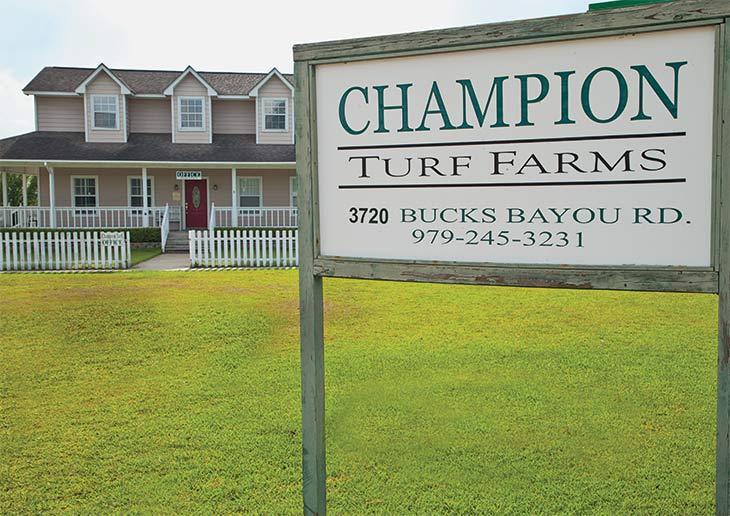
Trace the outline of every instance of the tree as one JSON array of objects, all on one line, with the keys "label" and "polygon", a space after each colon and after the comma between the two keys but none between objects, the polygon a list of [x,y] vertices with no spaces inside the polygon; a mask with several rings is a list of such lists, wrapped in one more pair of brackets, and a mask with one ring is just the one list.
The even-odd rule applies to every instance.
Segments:
[{"label": "tree", "polygon": [[37,197],[38,187],[37,176],[24,176],[20,174],[13,174],[7,173],[8,206],[22,206],[23,202],[22,187],[22,182],[24,178],[27,182],[27,187],[28,205],[33,206],[37,205]]}]

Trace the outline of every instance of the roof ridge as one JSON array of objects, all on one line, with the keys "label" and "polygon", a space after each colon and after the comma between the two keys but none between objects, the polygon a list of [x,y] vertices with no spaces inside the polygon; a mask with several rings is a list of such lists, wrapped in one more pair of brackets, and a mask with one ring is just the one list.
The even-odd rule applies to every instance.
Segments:
[{"label": "roof ridge", "polygon": [[97,69],[98,67],[88,67],[66,66],[61,66],[52,65],[48,66],[43,67],[45,68],[60,69],[81,70],[88,70],[93,71]]},{"label": "roof ridge", "polygon": [[195,71],[199,73],[214,74],[226,74],[247,75],[266,75],[270,72],[247,72],[225,71],[205,71],[197,70]]},{"label": "roof ridge", "polygon": [[[182,74],[184,70],[165,69],[149,68],[151,69],[131,68],[117,68],[107,67],[114,72],[152,72],[175,73]],[[199,73],[214,74],[225,74],[248,75],[267,75],[271,71],[258,71],[254,72],[248,71],[223,71],[219,70],[215,71],[207,70],[198,70],[194,70]],[[91,71],[95,70],[99,67],[71,66],[66,66],[50,65],[43,68]],[[293,73],[279,71],[283,75],[293,75]]]}]

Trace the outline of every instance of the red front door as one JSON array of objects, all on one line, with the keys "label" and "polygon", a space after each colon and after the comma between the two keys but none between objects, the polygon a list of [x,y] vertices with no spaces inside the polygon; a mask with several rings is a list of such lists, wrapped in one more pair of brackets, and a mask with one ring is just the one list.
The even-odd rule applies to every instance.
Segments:
[{"label": "red front door", "polygon": [[205,180],[185,180],[185,219],[187,228],[204,228],[208,226],[207,195],[207,185]]}]

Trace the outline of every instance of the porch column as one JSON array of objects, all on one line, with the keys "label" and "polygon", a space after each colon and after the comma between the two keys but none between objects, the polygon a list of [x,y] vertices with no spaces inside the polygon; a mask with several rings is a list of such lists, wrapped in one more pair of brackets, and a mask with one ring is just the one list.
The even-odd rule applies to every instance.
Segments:
[{"label": "porch column", "polygon": [[238,203],[237,194],[237,169],[233,168],[231,171],[231,182],[232,186],[231,191],[232,195],[231,210],[231,222],[233,227],[238,227],[237,212],[237,201]]},{"label": "porch column", "polygon": [[2,174],[2,191],[3,203],[3,207],[7,207],[9,206],[8,197],[7,174],[7,172],[3,171]]},{"label": "porch column", "polygon": [[49,166],[47,169],[49,173],[49,197],[50,219],[50,227],[55,230],[56,227],[56,221],[55,188],[55,173],[53,167]]},{"label": "porch column", "polygon": [[143,207],[143,227],[149,227],[149,213],[148,198],[147,169],[146,167],[142,169],[142,185]]},{"label": "porch column", "polygon": [[41,174],[41,170],[40,166],[35,168],[36,184],[36,204],[37,208],[36,213],[36,217],[37,223],[39,227],[45,227],[44,220],[42,217],[41,202],[41,180],[40,176]]},{"label": "porch column", "polygon": [[27,208],[28,204],[27,180],[27,176],[24,172],[22,175],[21,173],[22,183],[22,206]]}]

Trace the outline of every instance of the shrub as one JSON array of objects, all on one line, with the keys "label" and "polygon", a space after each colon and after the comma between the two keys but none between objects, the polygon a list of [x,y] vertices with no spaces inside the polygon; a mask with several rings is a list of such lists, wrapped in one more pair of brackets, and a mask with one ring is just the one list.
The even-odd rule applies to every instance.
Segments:
[{"label": "shrub", "polygon": [[0,233],[8,233],[12,232],[21,233],[38,233],[42,232],[51,233],[57,232],[72,233],[94,231],[124,231],[130,233],[130,243],[157,243],[161,242],[160,228],[139,228],[117,229],[106,229],[102,228],[88,229],[58,229],[36,228],[30,229],[20,228],[18,229],[0,229]]}]

